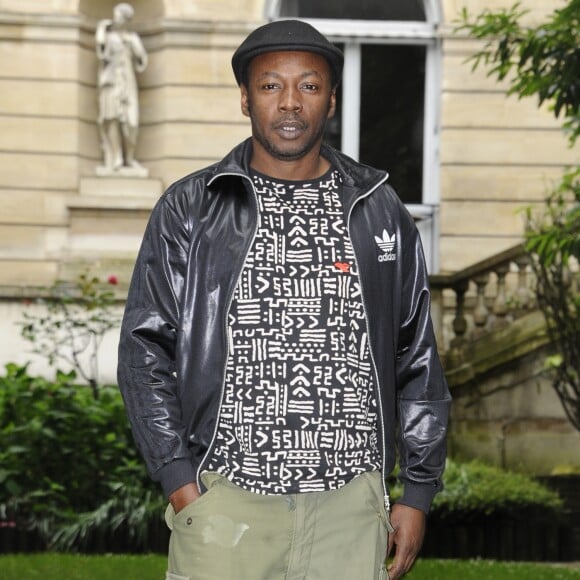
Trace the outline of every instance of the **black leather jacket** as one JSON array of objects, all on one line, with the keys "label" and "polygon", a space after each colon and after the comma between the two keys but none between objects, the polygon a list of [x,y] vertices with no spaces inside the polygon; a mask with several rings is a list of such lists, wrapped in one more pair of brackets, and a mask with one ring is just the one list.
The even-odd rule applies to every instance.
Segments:
[{"label": "black leather jacket", "polygon": [[[228,347],[226,320],[232,297],[257,227],[257,199],[248,173],[251,139],[240,144],[221,162],[196,172],[173,184],[156,204],[146,230],[133,275],[121,331],[118,378],[137,444],[154,479],[160,482],[167,495],[184,484],[197,480],[214,442],[222,394]],[[397,442],[404,490],[403,503],[428,511],[433,495],[439,490],[445,457],[445,439],[450,397],[438,355],[431,324],[428,279],[418,232],[410,215],[386,181],[387,175],[325,147],[322,154],[343,174],[343,205],[361,282],[382,423],[380,439],[385,476],[394,468]],[[376,237],[394,244],[392,249],[381,248]]]}]

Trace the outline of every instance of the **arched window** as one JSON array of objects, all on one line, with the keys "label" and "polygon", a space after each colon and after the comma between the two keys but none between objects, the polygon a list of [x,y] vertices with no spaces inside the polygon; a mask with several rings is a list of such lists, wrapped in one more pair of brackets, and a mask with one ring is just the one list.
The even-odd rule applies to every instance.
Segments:
[{"label": "arched window", "polygon": [[327,141],[357,160],[387,170],[392,184],[415,218],[421,233],[430,269],[434,273],[438,268],[438,235],[437,218],[440,195],[439,191],[438,150],[440,83],[440,44],[437,34],[440,14],[438,0],[322,0],[272,0],[266,3],[266,16],[269,20],[280,18],[298,18],[310,22],[343,50],[345,57],[343,81],[339,89],[337,114],[327,127]]},{"label": "arched window", "polygon": [[312,18],[325,19],[417,21],[426,21],[423,4],[421,0],[341,0],[290,0],[283,0],[270,3],[271,16],[275,11],[279,17],[296,17],[308,19]]}]

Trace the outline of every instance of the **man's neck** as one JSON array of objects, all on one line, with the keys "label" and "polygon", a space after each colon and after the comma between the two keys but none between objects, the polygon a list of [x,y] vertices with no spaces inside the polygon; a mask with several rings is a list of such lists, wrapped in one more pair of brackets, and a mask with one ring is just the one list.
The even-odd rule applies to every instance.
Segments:
[{"label": "man's neck", "polygon": [[270,156],[264,156],[257,154],[255,150],[250,163],[251,168],[258,172],[273,178],[282,180],[295,181],[315,179],[322,176],[327,172],[331,165],[329,161],[320,155],[319,151],[317,155],[309,155],[301,159],[286,161],[275,159]]}]

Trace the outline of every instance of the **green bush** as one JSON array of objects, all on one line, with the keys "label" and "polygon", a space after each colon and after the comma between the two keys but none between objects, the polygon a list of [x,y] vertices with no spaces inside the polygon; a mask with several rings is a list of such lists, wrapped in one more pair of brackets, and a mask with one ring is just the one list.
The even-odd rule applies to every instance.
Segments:
[{"label": "green bush", "polygon": [[[500,513],[518,515],[530,509],[541,509],[545,512],[557,514],[563,511],[563,502],[557,494],[527,475],[511,472],[476,461],[461,463],[448,459],[443,479],[444,489],[434,498],[432,515],[445,518],[451,517],[458,518],[480,515],[488,515]],[[391,487],[394,500],[402,494],[402,488],[398,483]]]},{"label": "green bush", "polygon": [[5,377],[0,377],[0,515],[17,523],[18,527],[37,531],[48,546],[59,548],[82,547],[94,539],[94,534],[110,533],[127,525],[137,541],[143,541],[151,518],[160,518],[161,498],[157,486],[150,481],[133,443],[121,397],[116,387],[101,387],[99,399],[95,400],[89,387],[75,384],[75,374],[57,373],[54,381],[28,375],[26,366],[8,364]]}]

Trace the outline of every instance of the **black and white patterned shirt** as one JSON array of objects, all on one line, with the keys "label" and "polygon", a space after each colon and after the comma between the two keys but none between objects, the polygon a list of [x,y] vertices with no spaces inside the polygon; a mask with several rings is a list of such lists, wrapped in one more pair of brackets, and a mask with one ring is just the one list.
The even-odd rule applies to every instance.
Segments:
[{"label": "black and white patterned shirt", "polygon": [[225,377],[225,390],[220,414],[215,450],[207,469],[224,474],[240,487],[259,493],[279,494],[337,489],[362,472],[381,469],[377,441],[377,406],[362,296],[353,251],[346,228],[340,194],[340,173],[331,171],[318,180],[308,183],[273,180],[259,173],[252,176],[257,193],[260,218],[256,235],[236,289],[229,318],[230,348]]}]

